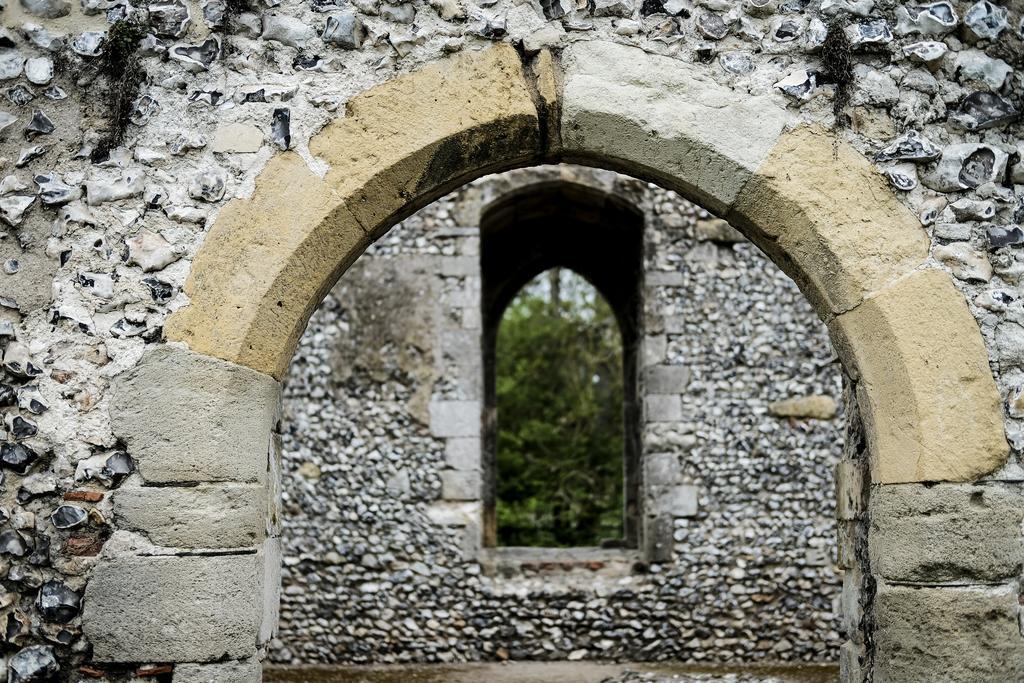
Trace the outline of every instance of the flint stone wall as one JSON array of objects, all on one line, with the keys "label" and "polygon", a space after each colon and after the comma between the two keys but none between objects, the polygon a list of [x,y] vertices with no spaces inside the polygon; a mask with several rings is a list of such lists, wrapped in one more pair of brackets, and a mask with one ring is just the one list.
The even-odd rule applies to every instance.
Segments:
[{"label": "flint stone wall", "polygon": [[[513,42],[526,54],[599,38],[637,47],[691,66],[703,79],[741,94],[785,98],[793,118],[835,129],[883,173],[902,202],[918,216],[930,243],[928,265],[951,273],[981,330],[1000,395],[1011,453],[1005,466],[967,487],[1002,491],[1024,482],[1024,310],[1021,306],[1023,167],[1019,158],[1023,26],[1020,6],[1010,2],[939,2],[921,8],[889,0],[722,2],[477,3],[454,0],[391,4],[360,0],[351,6],[289,1],[232,12],[219,0],[197,4],[27,1],[4,4],[0,64],[4,95],[0,110],[0,218],[6,226],[0,280],[0,335],[3,343],[5,439],[2,542],[7,645],[0,656],[16,681],[52,674],[69,680],[80,664],[99,667],[110,678],[127,677],[134,668],[100,665],[100,642],[129,653],[137,641],[112,607],[139,584],[105,579],[91,587],[93,607],[83,625],[80,603],[97,563],[129,563],[140,557],[236,556],[239,549],[152,546],[173,536],[146,538],[148,521],[125,522],[116,512],[111,491],[121,486],[193,485],[193,479],[145,479],[146,449],[118,427],[117,378],[151,359],[169,315],[189,303],[181,290],[207,230],[227,200],[252,194],[256,174],[281,149],[294,150],[313,178],[325,168],[306,143],[359,92],[453,53],[480,49],[496,41]],[[910,593],[905,572],[920,577],[910,561],[894,561],[891,576],[847,573],[851,626],[886,628],[876,645],[891,648],[913,637],[906,614],[978,610],[1001,622],[991,634],[976,628],[965,645],[943,630],[931,634],[933,647],[877,672],[898,680],[925,680],[934,669],[970,681],[1013,679],[1004,658],[1019,662],[1021,643],[1006,626],[1019,602],[1013,525],[1000,513],[1000,560],[983,569],[1000,574],[995,587],[969,574],[929,579],[928,589]],[[146,76],[121,116],[125,135],[108,154],[98,153],[117,116],[110,80],[96,66],[110,25],[129,15],[152,21],[138,53]],[[915,556],[905,541],[924,537],[888,528],[870,535],[857,475],[840,478],[839,560],[845,568],[869,568],[868,551]],[[852,45],[852,80],[837,124],[835,66],[822,57],[828,22],[836,20]],[[227,439],[236,427],[142,393],[176,430],[151,422],[152,434],[194,434],[192,423],[205,420],[212,439]],[[847,681],[872,675],[872,652],[850,641],[840,653]],[[273,442],[268,453],[244,451],[242,483],[276,468]],[[905,509],[943,509],[919,505],[920,484],[898,484],[893,495],[906,497]],[[185,662],[216,660],[201,644],[173,656]],[[260,637],[245,644],[261,654],[273,622],[271,604]],[[269,502],[263,527],[272,546],[278,514]],[[180,675],[200,679],[223,672],[190,665]],[[187,473],[192,455],[170,450],[171,462]],[[982,517],[960,516],[980,544]],[[273,390],[252,392],[253,405],[267,406]],[[238,671],[251,671],[251,656],[238,654]],[[949,501],[973,499],[959,484]],[[276,564],[267,551],[262,576]],[[235,411],[243,425],[254,416]]]}]

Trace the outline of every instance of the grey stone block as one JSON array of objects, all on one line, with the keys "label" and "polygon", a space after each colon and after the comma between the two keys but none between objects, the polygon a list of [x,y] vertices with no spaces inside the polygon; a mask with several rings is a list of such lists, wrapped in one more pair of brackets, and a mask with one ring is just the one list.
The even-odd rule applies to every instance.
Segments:
[{"label": "grey stone block", "polygon": [[445,452],[447,465],[453,469],[467,471],[481,469],[481,440],[477,437],[462,437],[447,439]]},{"label": "grey stone block", "polygon": [[479,499],[481,495],[481,476],[479,471],[443,470],[441,474],[442,484],[442,497],[447,500],[466,501]]},{"label": "grey stone block", "polygon": [[656,365],[662,363],[665,359],[667,351],[667,337],[664,335],[646,335],[643,341],[643,352],[644,366]]},{"label": "grey stone block", "polygon": [[433,435],[439,437],[460,437],[479,436],[481,428],[481,404],[477,401],[435,401],[430,404],[430,428]]},{"label": "grey stone block", "polygon": [[644,474],[644,481],[649,486],[666,486],[678,482],[682,475],[682,467],[677,454],[670,452],[650,453],[643,456]]},{"label": "grey stone block", "polygon": [[679,395],[673,394],[663,394],[661,395],[649,395],[645,397],[646,419],[651,422],[669,422],[680,421],[682,418],[682,403]]},{"label": "grey stone block", "polygon": [[257,683],[262,681],[262,665],[256,658],[250,658],[243,661],[230,661],[211,664],[200,664],[192,663],[180,664],[175,667],[173,678],[173,683]]},{"label": "grey stone block", "polygon": [[876,652],[873,683],[1005,683],[1024,680],[1024,642],[1018,624],[1018,594],[1011,586],[983,587],[914,587],[889,585],[881,583],[874,604],[876,628],[875,637]]},{"label": "grey stone block", "polygon": [[259,579],[259,594],[262,598],[262,611],[260,618],[258,645],[261,647],[277,635],[280,615],[282,576],[282,552],[280,538],[269,538],[264,542],[262,550],[258,557]]},{"label": "grey stone block", "polygon": [[869,552],[874,572],[890,580],[906,582],[941,583],[994,582],[1018,576],[1024,563],[1024,541],[1021,534],[1021,524],[1024,517],[1024,490],[1012,484],[989,483],[984,485],[944,484],[928,487],[913,484],[879,486],[872,490],[869,503],[870,511]]},{"label": "grey stone block", "polygon": [[671,561],[674,546],[673,535],[673,526],[671,518],[664,516],[659,517],[651,516],[644,516],[642,545],[644,561],[655,563]]},{"label": "grey stone block", "polygon": [[684,392],[689,381],[690,370],[687,366],[677,365],[654,365],[645,369],[645,392],[649,394],[679,394]]},{"label": "grey stone block", "polygon": [[653,486],[649,488],[650,493],[648,505],[648,510],[655,515],[664,516],[671,518],[695,516],[698,511],[699,487],[692,484],[679,484],[668,486]]},{"label": "grey stone block", "polygon": [[93,646],[95,660],[101,662],[207,662],[226,658],[243,659],[254,655],[258,636],[261,604],[258,563],[263,561],[256,553],[226,556],[153,556],[104,559],[93,570],[84,598],[83,631]]},{"label": "grey stone block", "polygon": [[266,475],[271,432],[278,410],[279,385],[273,378],[244,367],[164,344],[147,351],[138,367],[115,379],[110,414],[113,432],[124,439],[145,481],[158,483],[212,481],[264,482]]},{"label": "grey stone block", "polygon": [[251,547],[261,543],[266,534],[267,520],[266,487],[259,485],[233,484],[202,484],[194,487],[151,487],[121,488],[113,493],[114,510],[119,527],[144,532],[156,545],[185,548],[228,548]]},{"label": "grey stone block", "polygon": [[862,490],[863,478],[860,463],[845,458],[835,465],[835,484],[837,496],[836,516],[838,520],[855,520],[862,511]]}]

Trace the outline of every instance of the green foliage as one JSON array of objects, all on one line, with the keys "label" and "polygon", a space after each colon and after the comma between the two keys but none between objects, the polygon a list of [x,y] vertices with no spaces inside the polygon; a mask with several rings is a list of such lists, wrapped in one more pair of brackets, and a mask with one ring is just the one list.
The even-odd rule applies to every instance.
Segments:
[{"label": "green foliage", "polygon": [[622,538],[623,502],[623,380],[621,335],[610,307],[587,282],[570,271],[552,270],[527,285],[509,306],[499,327],[496,352],[497,436],[497,521],[499,545],[542,546],[593,546],[605,539]]}]

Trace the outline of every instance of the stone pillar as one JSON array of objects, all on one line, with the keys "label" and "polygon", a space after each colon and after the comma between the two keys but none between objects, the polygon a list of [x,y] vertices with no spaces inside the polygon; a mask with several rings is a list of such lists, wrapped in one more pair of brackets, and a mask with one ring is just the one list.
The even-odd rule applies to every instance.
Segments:
[{"label": "stone pillar", "polygon": [[113,494],[113,508],[119,532],[107,543],[86,589],[83,629],[94,649],[94,660],[102,662],[178,662],[175,681],[259,681],[259,658],[276,625],[280,567],[277,503],[279,467],[274,429],[278,418],[279,385],[273,378],[235,364],[168,345],[149,349],[137,368],[116,379],[110,411],[113,428],[137,462],[139,473]]}]

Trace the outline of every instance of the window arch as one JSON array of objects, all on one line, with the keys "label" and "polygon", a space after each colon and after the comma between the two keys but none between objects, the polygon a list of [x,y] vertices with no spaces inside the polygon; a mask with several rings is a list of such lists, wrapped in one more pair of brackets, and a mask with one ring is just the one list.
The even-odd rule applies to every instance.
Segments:
[{"label": "window arch", "polygon": [[553,269],[568,269],[587,281],[607,304],[618,326],[621,340],[622,418],[622,546],[638,547],[641,515],[640,414],[637,372],[640,324],[643,223],[642,213],[628,203],[592,188],[565,182],[535,184],[510,193],[488,208],[480,218],[484,379],[483,458],[483,545],[498,546],[497,503],[498,405],[496,353],[501,322],[510,304],[524,287],[540,274]]}]

